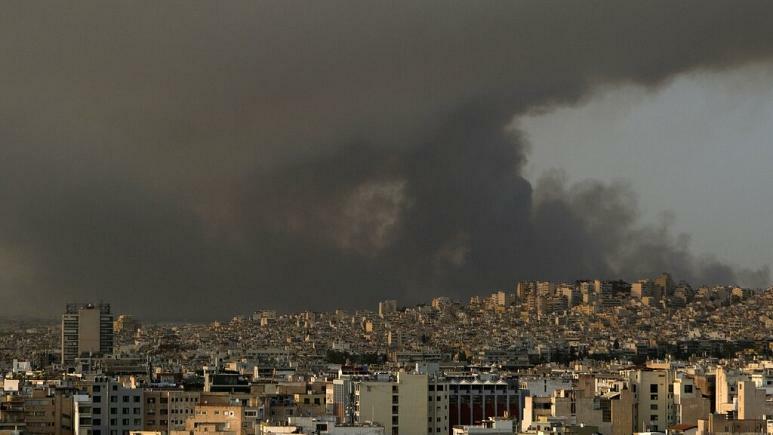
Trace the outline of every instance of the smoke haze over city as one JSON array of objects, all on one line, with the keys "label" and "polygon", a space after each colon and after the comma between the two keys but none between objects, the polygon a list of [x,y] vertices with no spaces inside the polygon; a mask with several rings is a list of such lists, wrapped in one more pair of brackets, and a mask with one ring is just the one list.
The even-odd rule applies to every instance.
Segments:
[{"label": "smoke haze over city", "polygon": [[[531,152],[540,146],[519,128],[519,119],[587,103],[602,89],[633,86],[653,93],[677,79],[701,72],[723,73],[770,62],[773,55],[773,4],[769,2],[603,2],[508,2],[486,4],[455,2],[210,2],[44,3],[19,1],[0,15],[0,50],[6,55],[0,77],[0,291],[6,301],[0,314],[53,315],[68,301],[109,301],[120,310],[149,318],[210,319],[263,307],[311,310],[366,306],[387,297],[411,304],[439,295],[462,297],[488,289],[512,288],[517,280],[637,279],[665,272],[694,284],[736,284],[765,288],[770,282],[766,258],[750,265],[692,249],[688,236],[673,230],[669,209],[659,221],[642,220],[634,182],[568,179],[558,168],[530,180],[523,173]],[[599,167],[609,164],[600,154]]]}]

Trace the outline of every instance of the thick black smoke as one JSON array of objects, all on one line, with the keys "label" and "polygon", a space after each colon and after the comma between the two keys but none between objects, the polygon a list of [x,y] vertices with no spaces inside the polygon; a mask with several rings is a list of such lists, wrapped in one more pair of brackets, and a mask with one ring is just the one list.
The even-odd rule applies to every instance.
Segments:
[{"label": "thick black smoke", "polygon": [[694,282],[767,282],[767,270],[737,272],[720,262],[691,255],[686,240],[663,227],[641,227],[629,187],[589,182],[571,186],[550,175],[533,188],[521,175],[527,148],[519,133],[506,128],[517,115],[583,100],[600,84],[635,83],[650,87],[695,69],[721,69],[769,59],[773,51],[773,5],[768,2],[388,2],[219,2],[41,3],[26,1],[4,4],[0,20],[0,52],[5,53],[0,78],[0,281],[5,313],[49,314],[69,300],[108,300],[121,310],[158,318],[213,318],[262,306],[291,309],[370,305],[387,295],[411,303],[439,294],[458,296],[495,287],[510,287],[517,279],[636,278],[668,270]]}]

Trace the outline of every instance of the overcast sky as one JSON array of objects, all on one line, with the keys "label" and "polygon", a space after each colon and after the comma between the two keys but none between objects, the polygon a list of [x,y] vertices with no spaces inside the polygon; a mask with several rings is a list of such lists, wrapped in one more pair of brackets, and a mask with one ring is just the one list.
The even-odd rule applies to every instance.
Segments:
[{"label": "overcast sky", "polygon": [[572,180],[591,178],[607,180],[627,179],[638,195],[644,220],[655,221],[664,213],[671,213],[676,231],[690,234],[695,251],[710,253],[738,265],[759,266],[773,264],[773,188],[773,142],[773,65],[759,64],[753,66],[718,72],[697,72],[681,75],[665,86],[654,91],[634,86],[615,87],[602,90],[585,102],[576,106],[557,108],[548,113],[520,118],[520,124],[527,133],[532,146],[526,171],[527,177],[535,182],[544,171],[559,168]]},{"label": "overcast sky", "polygon": [[493,2],[417,1],[374,2],[200,1],[63,2],[5,1],[0,8],[0,269],[1,315],[55,315],[69,301],[108,301],[120,311],[158,319],[212,319],[269,307],[284,310],[372,307],[386,297],[411,305],[439,295],[463,298],[501,288],[512,289],[518,279],[640,278],[667,271],[694,284],[768,285],[770,258],[768,229],[770,93],[768,65],[773,55],[773,3],[766,1],[683,1]]}]

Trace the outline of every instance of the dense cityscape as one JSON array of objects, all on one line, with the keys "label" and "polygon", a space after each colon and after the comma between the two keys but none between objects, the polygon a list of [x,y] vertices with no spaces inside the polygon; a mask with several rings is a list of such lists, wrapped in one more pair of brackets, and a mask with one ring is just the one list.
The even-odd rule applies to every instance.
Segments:
[{"label": "dense cityscape", "polygon": [[200,433],[263,435],[281,433],[324,434],[492,434],[771,433],[773,429],[773,290],[722,286],[692,287],[665,274],[631,283],[621,281],[523,282],[460,302],[440,296],[417,306],[401,306],[397,300],[383,300],[371,310],[287,313],[279,309],[262,309],[224,321],[205,323],[143,322],[131,313],[115,313],[109,303],[68,303],[58,321],[5,320],[0,338],[3,398],[0,408],[0,429],[3,433],[53,435],[195,434]]},{"label": "dense cityscape", "polygon": [[504,1],[368,0],[0,0],[0,427],[4,435],[773,435],[773,22],[773,0],[508,0]]}]

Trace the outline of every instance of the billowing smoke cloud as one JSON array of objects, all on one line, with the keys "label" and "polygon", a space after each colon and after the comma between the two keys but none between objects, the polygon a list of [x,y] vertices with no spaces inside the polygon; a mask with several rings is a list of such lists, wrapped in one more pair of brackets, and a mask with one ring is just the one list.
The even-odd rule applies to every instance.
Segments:
[{"label": "billowing smoke cloud", "polygon": [[487,4],[459,2],[219,2],[41,3],[26,1],[5,4],[0,19],[0,49],[5,59],[0,78],[0,284],[6,313],[52,314],[67,300],[108,300],[121,310],[159,318],[212,318],[263,306],[292,309],[369,305],[386,295],[413,303],[437,294],[459,296],[532,278],[639,277],[670,270],[677,277],[698,282],[767,282],[768,271],[736,271],[716,260],[693,256],[684,237],[674,236],[667,226],[642,227],[630,187],[592,182],[571,186],[550,174],[533,188],[520,174],[528,152],[525,139],[506,127],[521,114],[583,100],[598,84],[635,83],[650,87],[695,69],[721,69],[769,59],[773,51],[773,5],[768,2],[504,2]]}]

